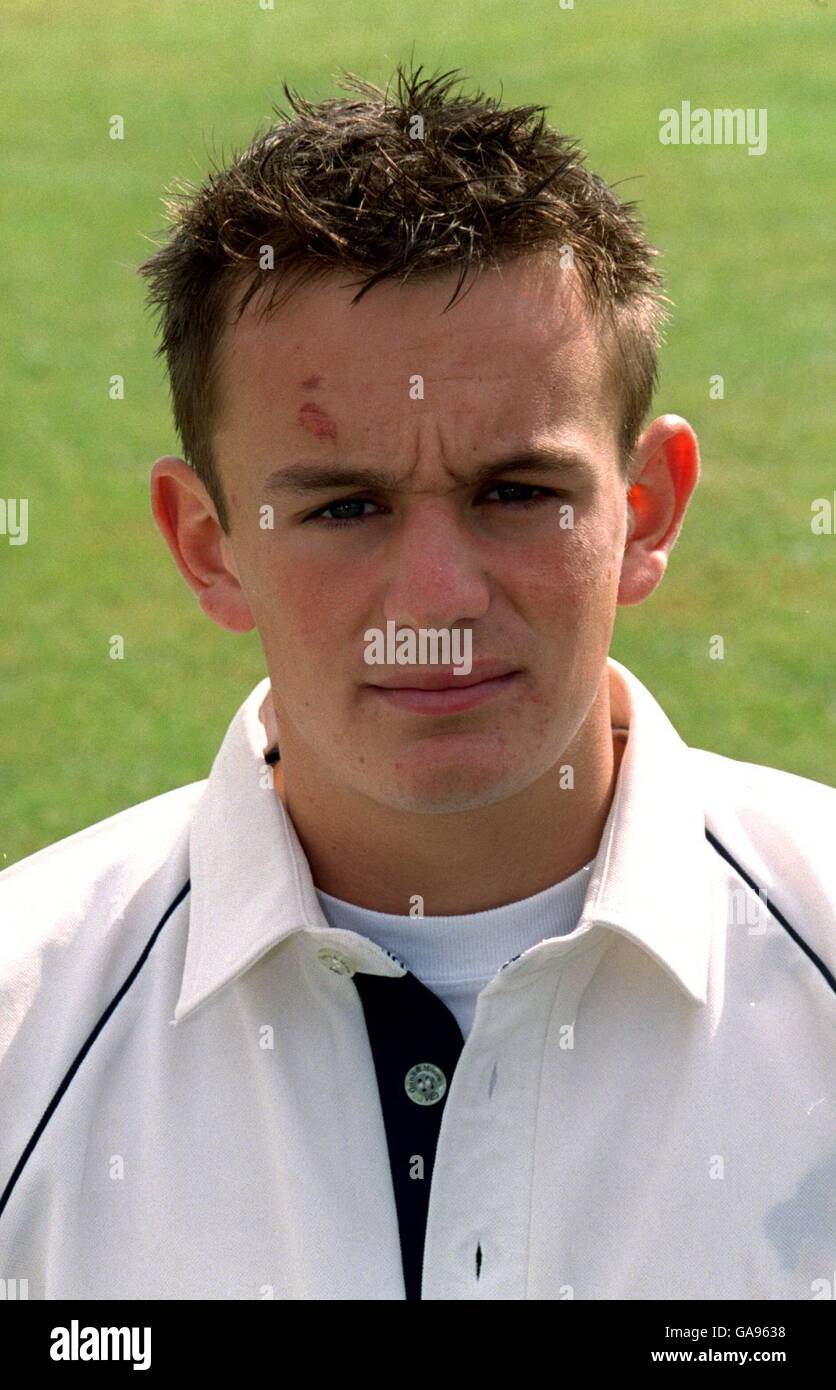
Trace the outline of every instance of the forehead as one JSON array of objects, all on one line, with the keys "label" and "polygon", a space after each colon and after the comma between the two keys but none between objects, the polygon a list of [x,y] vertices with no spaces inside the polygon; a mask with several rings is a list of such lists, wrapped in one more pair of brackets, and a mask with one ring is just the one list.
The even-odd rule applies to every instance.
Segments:
[{"label": "forehead", "polygon": [[327,450],[338,432],[340,443],[370,449],[429,422],[457,448],[555,434],[582,435],[599,446],[616,438],[618,413],[598,329],[591,321],[573,272],[562,271],[544,256],[530,256],[483,270],[467,281],[456,303],[445,311],[458,279],[458,272],[438,273],[405,284],[384,280],[352,305],[358,282],[334,275],[302,286],[269,317],[259,316],[257,295],[239,320],[226,326],[219,355],[220,398],[217,437],[224,453],[246,440],[247,453],[272,458],[305,440]]}]

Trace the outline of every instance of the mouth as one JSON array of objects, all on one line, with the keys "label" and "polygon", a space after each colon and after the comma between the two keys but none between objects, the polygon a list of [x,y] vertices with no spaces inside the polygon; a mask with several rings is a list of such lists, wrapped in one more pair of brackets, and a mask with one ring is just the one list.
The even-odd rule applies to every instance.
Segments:
[{"label": "mouth", "polygon": [[448,669],[437,671],[422,671],[394,678],[392,682],[366,685],[370,695],[397,708],[420,714],[454,714],[474,708],[502,695],[515,685],[522,673],[518,670],[504,670],[494,674],[485,674],[476,668],[466,676],[457,676]]}]

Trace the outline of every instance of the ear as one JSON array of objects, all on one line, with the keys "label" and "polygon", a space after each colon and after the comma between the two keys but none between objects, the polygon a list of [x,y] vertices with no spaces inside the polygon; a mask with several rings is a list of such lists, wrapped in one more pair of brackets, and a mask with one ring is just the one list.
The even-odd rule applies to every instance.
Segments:
[{"label": "ear", "polygon": [[617,603],[624,606],[640,603],[654,591],[663,577],[670,553],[679,533],[689,501],[699,477],[699,452],[697,438],[689,423],[675,414],[659,416],[644,432],[636,445],[634,481],[628,493],[628,530],[623,557]]},{"label": "ear", "polygon": [[202,610],[218,625],[232,632],[247,632],[256,625],[241,586],[230,541],[220,524],[214,504],[205,486],[184,460],[166,455],[155,462],[151,474],[151,506],[157,524],[185,581],[197,596]]}]

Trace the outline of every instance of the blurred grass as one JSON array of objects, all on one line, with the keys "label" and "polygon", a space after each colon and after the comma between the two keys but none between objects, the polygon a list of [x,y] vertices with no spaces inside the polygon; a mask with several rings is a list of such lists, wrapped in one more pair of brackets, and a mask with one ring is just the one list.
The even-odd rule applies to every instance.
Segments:
[{"label": "blurred grass", "polygon": [[[397,4],[366,0],[361,8],[278,0],[274,10],[216,0],[50,4],[7,0],[2,52],[7,102],[0,138],[6,189],[0,280],[8,315],[0,393],[6,436],[0,467],[0,496],[29,498],[29,543],[11,548],[0,536],[0,587],[6,619],[0,694],[0,865],[140,800],[206,774],[228,721],[264,669],[257,638],[226,635],[207,621],[178,577],[150,518],[146,477],[155,456],[178,451],[152,325],[135,268],[164,224],[160,197],[174,177],[200,178],[214,157],[241,148],[268,119],[282,78],[312,98],[337,95],[331,79],[339,66],[382,81],[412,52],[428,71],[461,67],[473,85],[512,101],[544,103],[553,123],[581,138],[593,167],[639,206],[662,260],[675,315],[663,356],[656,410],[685,414],[700,435],[704,474],[663,585],[644,605],[618,613],[613,652],[651,688],[687,742],[836,784],[836,701],[833,640],[836,539],[810,532],[810,502],[836,489],[828,422],[835,351],[828,302],[832,213],[832,57],[835,11],[812,0],[726,1],[577,0],[572,11],[530,0]],[[753,158],[741,147],[665,147],[658,142],[659,111],[687,99],[696,105],[768,108],[768,152]],[[125,376],[126,399],[110,401],[107,383],[114,372]],[[708,377],[724,375],[725,400],[709,400]],[[124,116],[126,140],[108,139],[108,119]],[[712,634],[725,638],[725,660],[707,657]],[[125,638],[125,660],[108,658],[113,633]]]}]

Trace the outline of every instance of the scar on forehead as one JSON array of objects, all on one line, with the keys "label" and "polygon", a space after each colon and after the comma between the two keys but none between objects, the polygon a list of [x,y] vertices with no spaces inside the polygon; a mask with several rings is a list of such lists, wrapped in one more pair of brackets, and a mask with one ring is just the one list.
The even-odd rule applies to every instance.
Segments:
[{"label": "scar on forehead", "polygon": [[303,389],[317,389],[321,384],[322,378],[318,375],[313,375],[300,382]]},{"label": "scar on forehead", "polygon": [[297,419],[299,424],[318,438],[329,438],[336,439],[337,433],[336,422],[317,406],[312,403],[306,403],[299,410]]}]

